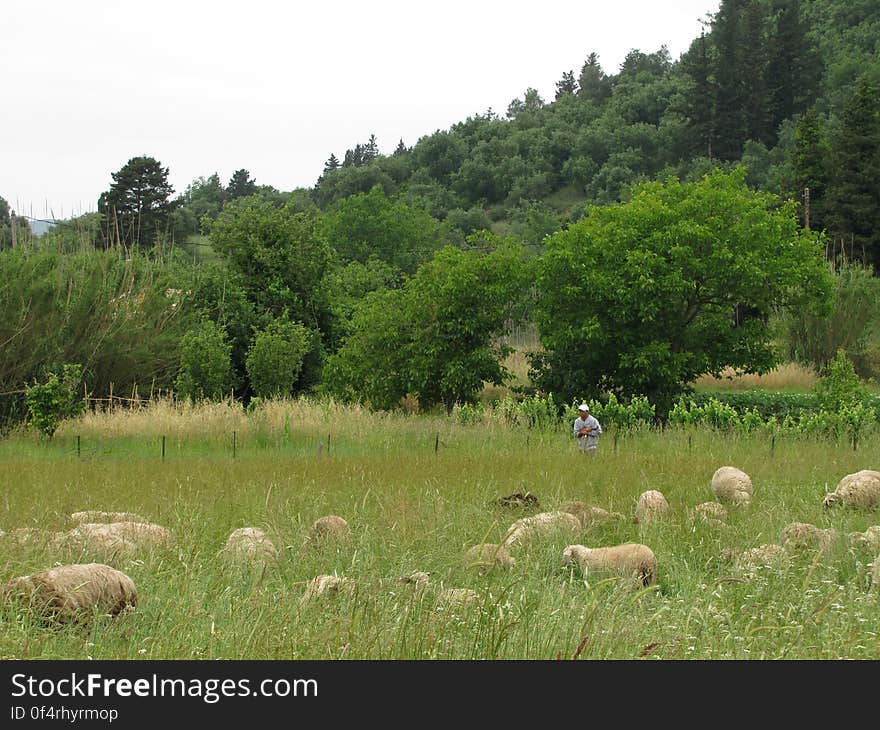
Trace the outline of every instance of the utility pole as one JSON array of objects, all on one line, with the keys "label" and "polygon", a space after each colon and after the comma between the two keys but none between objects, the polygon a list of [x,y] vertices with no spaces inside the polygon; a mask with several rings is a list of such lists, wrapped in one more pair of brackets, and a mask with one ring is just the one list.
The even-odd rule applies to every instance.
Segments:
[{"label": "utility pole", "polygon": [[805,226],[806,229],[810,229],[810,191],[809,187],[804,187]]},{"label": "utility pole", "polygon": [[14,211],[10,211],[11,229],[11,245],[13,249],[16,248],[16,220]]}]

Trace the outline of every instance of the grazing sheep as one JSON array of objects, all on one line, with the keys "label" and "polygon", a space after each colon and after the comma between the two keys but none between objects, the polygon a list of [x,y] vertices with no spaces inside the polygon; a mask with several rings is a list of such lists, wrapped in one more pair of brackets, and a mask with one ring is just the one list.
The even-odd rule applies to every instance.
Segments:
[{"label": "grazing sheep", "polygon": [[814,548],[819,548],[824,551],[828,551],[839,536],[838,531],[832,528],[822,529],[808,523],[791,523],[782,529],[782,543],[785,548],[793,549]]},{"label": "grazing sheep", "polygon": [[581,530],[581,524],[577,517],[567,512],[556,511],[537,514],[529,517],[522,518],[513,523],[507,532],[501,544],[506,547],[523,544],[537,537],[551,534],[555,532],[576,533]]},{"label": "grazing sheep", "polygon": [[500,507],[517,509],[526,508],[539,508],[539,501],[537,497],[530,492],[522,493],[518,492],[495,500],[494,504]]},{"label": "grazing sheep", "polygon": [[722,466],[714,473],[711,483],[712,491],[720,502],[746,506],[750,503],[753,493],[752,481],[748,474],[733,466]]},{"label": "grazing sheep", "polygon": [[84,552],[96,553],[107,558],[130,556],[145,550],[169,547],[175,543],[170,531],[162,526],[150,523],[122,522],[114,523],[83,523],[64,535],[63,540],[67,547]]},{"label": "grazing sheep", "polygon": [[723,525],[728,516],[728,512],[724,506],[718,502],[705,502],[695,506],[691,514],[693,520],[700,520],[710,525],[717,526]]},{"label": "grazing sheep", "polygon": [[95,612],[114,615],[126,608],[137,606],[137,591],[131,578],[107,565],[97,563],[64,565],[32,575],[19,577],[8,582],[0,592],[5,600],[22,600],[39,613],[50,615],[60,621],[73,620]]},{"label": "grazing sheep", "polygon": [[854,532],[849,534],[849,539],[852,544],[865,546],[872,550],[880,550],[880,526],[872,526],[867,528],[864,532]]},{"label": "grazing sheep", "polygon": [[670,507],[664,495],[659,490],[648,490],[640,495],[635,511],[635,521],[638,523],[649,523],[653,521],[665,517],[670,511]]},{"label": "grazing sheep", "polygon": [[745,573],[753,573],[761,568],[777,567],[784,563],[788,556],[783,546],[776,544],[765,544],[740,552],[728,549],[723,552],[722,556],[728,559],[732,559],[737,569]]},{"label": "grazing sheep", "polygon": [[836,487],[834,491],[826,495],[823,502],[825,507],[830,507],[838,504],[848,506],[867,509],[872,509],[880,506],[880,472],[871,470],[862,470],[843,477]]},{"label": "grazing sheep", "polygon": [[656,556],[648,546],[636,543],[628,543],[609,547],[589,548],[582,545],[569,545],[563,550],[562,566],[577,564],[585,575],[592,571],[617,573],[629,578],[635,578],[645,586],[656,583],[657,567]]},{"label": "grazing sheep", "polygon": [[591,506],[581,501],[570,501],[563,504],[559,507],[559,511],[570,513],[577,517],[580,522],[582,527],[586,528],[594,524],[599,524],[612,521],[621,521],[625,518],[619,513],[609,511],[599,507]]},{"label": "grazing sheep", "polygon": [[465,561],[468,567],[478,567],[482,572],[486,572],[493,568],[497,568],[508,569],[513,567],[516,562],[503,545],[488,543],[473,546],[466,551],[465,557]]},{"label": "grazing sheep", "polygon": [[409,575],[398,579],[398,583],[412,585],[416,587],[425,587],[429,581],[430,574],[423,571],[414,571]]},{"label": "grazing sheep", "polygon": [[436,601],[436,608],[440,610],[450,610],[471,605],[479,600],[479,594],[475,591],[471,589],[459,588],[447,588],[440,592]]},{"label": "grazing sheep", "polygon": [[306,542],[317,544],[331,540],[345,537],[350,534],[350,528],[348,522],[342,517],[335,515],[328,515],[317,519],[312,525]]},{"label": "grazing sheep", "polygon": [[89,511],[80,511],[70,514],[69,518],[74,524],[89,523],[103,523],[124,522],[149,523],[148,519],[135,513],[123,512]]},{"label": "grazing sheep", "polygon": [[354,590],[356,586],[355,581],[349,578],[334,576],[336,575],[320,575],[307,582],[306,589],[301,601],[303,603],[322,595],[330,595],[334,596],[343,593],[351,594]]},{"label": "grazing sheep", "polygon": [[235,563],[268,563],[273,562],[277,559],[278,553],[272,541],[263,530],[251,527],[244,527],[235,530],[230,534],[221,553]]}]

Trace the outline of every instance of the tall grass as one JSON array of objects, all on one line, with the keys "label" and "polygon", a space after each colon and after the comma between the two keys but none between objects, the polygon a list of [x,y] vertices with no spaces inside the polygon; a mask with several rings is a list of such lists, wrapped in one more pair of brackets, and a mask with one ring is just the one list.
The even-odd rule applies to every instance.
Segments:
[{"label": "tall grass", "polygon": [[[777,542],[786,523],[800,520],[850,533],[878,522],[873,513],[823,510],[822,498],[844,474],[880,464],[880,438],[865,439],[858,449],[819,440],[762,441],[753,437],[667,430],[602,441],[595,459],[580,453],[566,433],[538,433],[489,421],[469,426],[444,417],[379,414],[327,403],[279,400],[249,414],[232,404],[197,407],[166,403],[138,411],[91,414],[62,426],[52,443],[21,432],[0,443],[0,527],[39,526],[55,530],[68,529],[67,514],[84,508],[141,512],[175,532],[177,545],[117,564],[135,580],[141,601],[133,614],[77,626],[43,626],[9,605],[0,607],[0,656],[7,658],[290,658],[548,659],[572,657],[583,640],[582,659],[639,658],[880,658],[880,602],[869,590],[872,554],[841,541],[827,557],[806,550],[785,567],[744,578],[723,557],[724,550]],[[674,511],[669,521],[639,525],[628,521],[594,526],[575,536],[557,536],[517,550],[514,570],[481,575],[463,563],[466,548],[483,540],[498,542],[511,522],[529,512],[503,510],[493,500],[516,491],[532,491],[546,510],[575,498],[629,515],[645,489],[663,490]],[[560,569],[561,548],[573,542],[596,546],[628,541],[650,544],[659,559],[659,585],[638,592],[615,578]],[[752,475],[756,495],[749,511],[731,514],[726,527],[714,528],[689,520],[688,509],[711,498],[710,479],[717,466],[734,464]],[[265,528],[281,551],[278,566],[262,575],[225,568],[216,555],[231,530],[248,524]],[[0,580],[83,556],[62,555],[40,545],[21,546],[2,540]],[[351,541],[316,549],[303,547],[311,521],[330,512],[344,516],[352,526]],[[304,582],[324,572],[356,579],[356,593],[301,603]],[[475,605],[455,611],[436,607],[440,587],[472,587],[481,596]],[[397,580],[417,569],[432,576],[423,593]],[[157,445],[163,434],[168,447],[163,461]],[[239,439],[233,459],[230,431]],[[83,447],[78,458],[74,447],[77,434]]]}]

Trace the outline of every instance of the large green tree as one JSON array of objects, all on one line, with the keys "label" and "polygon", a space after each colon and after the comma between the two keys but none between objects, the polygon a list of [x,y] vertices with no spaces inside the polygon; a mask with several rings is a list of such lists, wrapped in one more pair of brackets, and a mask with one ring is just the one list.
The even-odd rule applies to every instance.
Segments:
[{"label": "large green tree", "polygon": [[175,206],[170,199],[173,189],[168,180],[169,169],[152,157],[142,156],[132,158],[118,171],[111,174],[113,182],[108,190],[101,194],[98,203],[98,211],[104,216],[105,230],[105,243],[109,245],[114,243],[130,246],[148,247],[154,243],[160,235],[168,232],[170,226],[169,218]]},{"label": "large green tree", "polygon": [[586,218],[549,238],[539,264],[537,318],[543,352],[534,358],[535,376],[540,386],[567,399],[610,392],[620,396],[646,395],[662,414],[696,377],[705,373],[719,374],[728,365],[742,372],[765,372],[776,362],[770,333],[763,317],[737,318],[735,312],[750,309],[759,312],[823,299],[830,289],[818,235],[799,228],[794,203],[780,203],[774,196],[749,190],[743,168],[728,174],[717,170],[695,183],[682,183],[675,178],[638,185],[626,204],[592,208]]},{"label": "large green tree", "polygon": [[502,360],[508,350],[497,341],[526,288],[522,246],[506,243],[490,253],[465,252],[449,246],[441,250],[399,289],[372,291],[356,308],[349,332],[341,348],[328,361],[324,378],[329,391],[344,399],[363,401],[375,408],[392,409],[408,394],[414,395],[423,409],[441,403],[450,411],[456,402],[471,402],[486,381],[501,385],[506,375]]}]

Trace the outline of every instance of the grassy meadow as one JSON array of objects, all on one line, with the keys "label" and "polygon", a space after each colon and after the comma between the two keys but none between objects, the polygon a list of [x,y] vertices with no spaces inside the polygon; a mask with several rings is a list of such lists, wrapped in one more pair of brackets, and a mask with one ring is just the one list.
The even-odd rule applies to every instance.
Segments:
[{"label": "grassy meadow", "polygon": [[[845,474],[880,465],[880,436],[865,437],[856,452],[847,443],[792,437],[771,444],[757,437],[675,430],[603,437],[596,457],[580,453],[567,432],[543,433],[508,427],[488,413],[483,423],[464,425],[444,416],[392,415],[300,400],[265,403],[251,414],[230,403],[195,407],[164,402],[136,410],[89,414],[64,424],[50,443],[22,430],[0,442],[0,530],[27,526],[66,531],[70,512],[92,509],[138,512],[173,531],[177,544],[113,564],[133,578],[140,596],[136,611],[79,625],[45,625],[9,604],[0,607],[0,659],[552,659],[850,659],[880,659],[880,599],[870,590],[872,553],[841,538],[827,555],[811,550],[794,553],[783,567],[742,574],[723,552],[779,542],[782,527],[797,520],[850,533],[880,522],[879,515],[844,509],[825,511],[821,500]],[[625,514],[628,519],[510,549],[517,562],[511,570],[482,573],[462,561],[466,548],[481,542],[498,542],[516,518],[557,507],[566,500],[580,500]],[[659,566],[658,585],[637,591],[623,579],[560,568],[561,549],[573,542],[595,547],[632,541],[645,543],[655,551]],[[729,463],[751,474],[755,490],[752,505],[716,528],[689,518],[689,508],[714,498],[709,485],[716,468]],[[228,566],[216,555],[231,531],[244,525],[266,529],[280,551],[278,564],[262,572]],[[63,555],[43,544],[22,545],[0,538],[0,582],[66,562],[88,562],[90,555]],[[303,544],[312,521],[325,514],[341,514],[352,526],[349,540],[316,548]],[[662,522],[640,525],[630,521],[639,494],[651,488],[665,493],[673,514]],[[355,593],[302,600],[305,582],[323,573],[355,579]],[[471,588],[480,595],[474,604],[456,609],[437,606],[439,590],[449,587]],[[502,508],[492,503],[501,496],[529,490],[541,500],[539,510]],[[398,581],[416,570],[431,573],[423,589]]]}]

